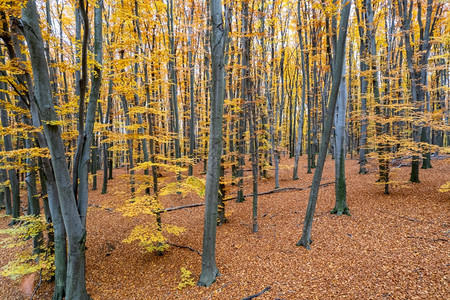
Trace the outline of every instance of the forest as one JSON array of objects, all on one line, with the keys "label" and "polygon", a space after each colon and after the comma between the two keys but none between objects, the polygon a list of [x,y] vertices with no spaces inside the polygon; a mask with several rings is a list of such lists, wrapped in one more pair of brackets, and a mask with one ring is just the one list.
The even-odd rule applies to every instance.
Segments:
[{"label": "forest", "polygon": [[445,0],[119,0],[0,0],[0,299],[335,299],[444,299],[449,296],[450,184],[450,4]]}]

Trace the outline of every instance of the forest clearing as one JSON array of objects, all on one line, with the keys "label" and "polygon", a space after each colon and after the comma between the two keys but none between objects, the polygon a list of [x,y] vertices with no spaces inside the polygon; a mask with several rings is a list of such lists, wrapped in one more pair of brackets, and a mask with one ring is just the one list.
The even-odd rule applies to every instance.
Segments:
[{"label": "forest clearing", "polygon": [[[433,168],[423,171],[421,183],[409,183],[403,179],[408,178],[409,168],[403,167],[394,170],[396,183],[390,195],[384,195],[382,186],[376,183],[376,165],[369,163],[370,174],[358,174],[358,160],[347,160],[348,203],[352,216],[337,216],[329,213],[334,205],[334,184],[320,189],[313,231],[313,243],[310,250],[295,245],[300,236],[309,191],[288,191],[260,196],[260,231],[252,233],[251,200],[240,203],[229,201],[226,205],[227,223],[217,227],[217,262],[221,275],[209,288],[193,286],[178,289],[183,267],[191,272],[194,281],[199,280],[201,256],[190,250],[171,246],[162,256],[144,251],[136,244],[122,243],[135,225],[149,222],[149,216],[134,218],[125,217],[116,210],[124,205],[129,196],[123,189],[126,184],[125,169],[116,170],[111,192],[102,196],[99,191],[91,192],[87,223],[86,282],[88,292],[93,299],[239,299],[270,289],[257,299],[446,299],[450,292],[449,282],[450,270],[449,260],[450,238],[450,193],[439,193],[438,188],[450,179],[450,159],[432,160]],[[163,222],[183,227],[187,230],[178,236],[169,236],[169,242],[201,251],[204,206],[173,211],[162,215]],[[287,187],[306,187],[311,184],[312,174],[305,174],[295,181],[291,179],[292,159],[285,158],[281,160],[280,189]],[[29,299],[21,295],[19,283],[0,276],[0,293],[3,299]],[[196,194],[163,197],[164,208],[203,202]],[[43,283],[33,299],[50,299],[53,292],[52,283]],[[323,182],[332,182],[334,177],[333,162],[330,158],[326,164]],[[261,191],[273,190],[274,181],[273,176],[260,182]],[[12,256],[8,249],[0,249],[1,262]],[[200,163],[194,170],[197,175],[203,168]],[[300,162],[305,172],[306,160],[303,156]],[[251,192],[251,187],[247,184],[244,192]],[[7,220],[3,218],[0,226],[5,227]],[[39,283],[35,277],[34,288]]]}]

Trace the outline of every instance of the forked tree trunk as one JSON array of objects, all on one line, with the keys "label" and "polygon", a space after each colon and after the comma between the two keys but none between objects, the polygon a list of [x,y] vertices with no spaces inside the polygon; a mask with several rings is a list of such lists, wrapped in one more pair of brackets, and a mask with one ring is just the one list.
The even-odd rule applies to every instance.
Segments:
[{"label": "forked tree trunk", "polygon": [[348,21],[350,12],[351,2],[347,2],[346,0],[342,0],[341,18],[339,28],[339,36],[335,53],[332,87],[331,89],[329,102],[327,108],[327,112],[323,134],[319,154],[317,165],[314,174],[309,199],[304,221],[302,237],[296,245],[309,249],[312,242],[311,237],[311,232],[314,213],[317,201],[319,187],[322,176],[325,161],[332,129],[335,108],[342,75],[343,64],[345,56],[345,46],[347,34]]},{"label": "forked tree trunk", "polygon": [[39,24],[39,17],[34,0],[29,0],[26,5],[22,10],[23,31],[28,45],[33,73],[36,99],[43,125],[44,131],[52,159],[53,168],[58,171],[55,181],[61,206],[61,210],[65,227],[67,232],[68,246],[68,257],[66,289],[65,294],[66,299],[89,299],[86,289],[85,280],[85,242],[86,232],[84,224],[83,212],[80,212],[73,191],[69,172],[64,150],[64,143],[61,137],[61,128],[56,124],[57,116],[52,99],[52,93],[50,87],[50,81],[47,62],[45,58],[44,45]]}]

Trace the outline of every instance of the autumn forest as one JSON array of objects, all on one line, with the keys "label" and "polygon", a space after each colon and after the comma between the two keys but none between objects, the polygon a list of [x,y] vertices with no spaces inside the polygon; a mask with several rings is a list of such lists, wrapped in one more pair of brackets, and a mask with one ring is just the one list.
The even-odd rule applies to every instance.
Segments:
[{"label": "autumn forest", "polygon": [[0,299],[15,299],[309,299],[346,298],[357,299],[444,299],[450,294],[448,253],[450,237],[450,6],[447,0],[149,0],[17,0],[0,2]]}]

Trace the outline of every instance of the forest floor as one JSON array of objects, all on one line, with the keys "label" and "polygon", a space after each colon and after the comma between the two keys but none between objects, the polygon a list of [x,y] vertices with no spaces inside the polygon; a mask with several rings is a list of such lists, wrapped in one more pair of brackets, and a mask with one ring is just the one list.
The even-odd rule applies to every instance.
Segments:
[{"label": "forest floor", "polygon": [[[119,210],[129,199],[126,169],[115,170],[114,180],[110,181],[108,194],[102,196],[99,190],[90,192],[87,226],[86,278],[88,292],[93,299],[239,299],[265,291],[258,299],[324,299],[339,298],[362,299],[447,299],[450,294],[450,193],[439,193],[438,188],[450,179],[450,158],[433,160],[433,169],[420,170],[421,184],[408,183],[410,167],[393,168],[393,181],[390,195],[383,195],[384,187],[376,183],[377,177],[376,159],[369,162],[370,174],[358,175],[359,166],[357,160],[348,160],[346,165],[347,183],[347,201],[352,216],[338,216],[328,213],[334,206],[334,184],[320,188],[312,233],[313,243],[310,250],[295,245],[301,236],[303,221],[310,190],[286,191],[259,196],[259,231],[252,234],[252,200],[249,196],[244,203],[226,202],[227,223],[217,228],[216,260],[221,276],[209,288],[193,286],[178,290],[183,268],[191,271],[193,280],[197,281],[201,271],[201,257],[195,252],[185,248],[172,247],[162,256],[144,251],[135,243],[129,244],[122,242],[137,224],[145,225],[152,216],[124,217]],[[187,228],[178,236],[169,236],[170,243],[186,246],[202,251],[202,241],[204,206],[166,212],[162,216],[162,222]],[[301,157],[299,180],[291,180],[293,159],[282,158],[280,172],[280,187],[309,187],[313,174],[306,174],[306,159]],[[0,299],[30,299],[22,295],[19,283],[0,276]],[[165,208],[203,202],[203,198],[190,194],[162,197]],[[51,299],[53,283],[42,283],[33,299]],[[322,183],[334,181],[334,162],[328,157]],[[273,190],[275,181],[273,176],[259,181],[259,192]],[[0,265],[4,265],[11,257],[11,249],[0,249]],[[245,194],[251,194],[251,172],[246,172]],[[9,219],[2,217],[0,221],[0,228],[6,228]],[[228,196],[235,195],[236,187],[227,187]],[[195,169],[198,175],[203,168],[201,162]],[[171,181],[164,175],[161,180]],[[34,286],[40,281],[36,276]]]}]

